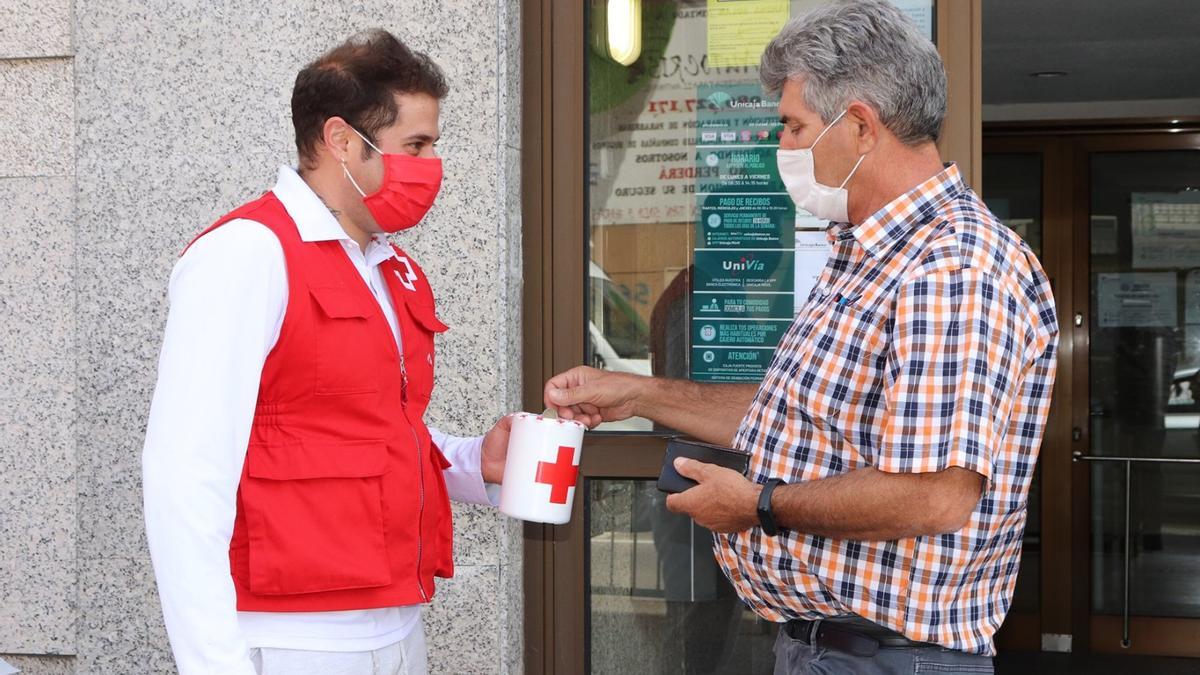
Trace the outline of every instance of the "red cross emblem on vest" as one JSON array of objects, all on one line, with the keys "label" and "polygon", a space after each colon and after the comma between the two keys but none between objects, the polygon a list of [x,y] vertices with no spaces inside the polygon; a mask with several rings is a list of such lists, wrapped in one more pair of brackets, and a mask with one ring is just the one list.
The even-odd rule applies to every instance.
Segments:
[{"label": "red cross emblem on vest", "polygon": [[553,463],[545,462],[539,462],[535,479],[536,483],[545,484],[551,486],[550,502],[556,504],[566,504],[570,488],[575,487],[578,479],[578,468],[574,461],[575,449],[569,446],[560,446],[558,450],[557,461]]}]

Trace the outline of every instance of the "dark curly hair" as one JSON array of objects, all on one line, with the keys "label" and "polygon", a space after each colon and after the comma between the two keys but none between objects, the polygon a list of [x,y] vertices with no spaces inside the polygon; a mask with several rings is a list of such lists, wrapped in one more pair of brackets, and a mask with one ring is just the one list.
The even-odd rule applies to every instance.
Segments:
[{"label": "dark curly hair", "polygon": [[426,54],[411,50],[390,33],[382,29],[372,29],[358,34],[309,63],[297,76],[292,94],[291,104],[296,146],[302,165],[311,164],[322,139],[324,123],[331,117],[340,117],[374,142],[378,131],[394,123],[399,112],[395,99],[396,93],[423,93],[438,99],[445,97],[449,90],[443,72]]}]

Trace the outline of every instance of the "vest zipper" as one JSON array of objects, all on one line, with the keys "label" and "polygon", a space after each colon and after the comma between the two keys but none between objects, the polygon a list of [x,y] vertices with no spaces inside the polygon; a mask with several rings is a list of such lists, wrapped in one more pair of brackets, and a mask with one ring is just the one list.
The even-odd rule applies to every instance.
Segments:
[{"label": "vest zipper", "polygon": [[[428,602],[428,596],[423,586],[421,575],[421,567],[423,552],[423,514],[425,502],[424,481],[424,476],[419,438],[410,420],[409,422],[410,431],[413,437],[417,455],[417,465],[419,481],[419,500],[417,554],[417,564],[416,577],[418,588],[423,602]],[[407,419],[408,389],[408,379],[404,356],[402,351],[398,349],[400,357],[400,364],[402,379],[401,398],[402,408]]]}]

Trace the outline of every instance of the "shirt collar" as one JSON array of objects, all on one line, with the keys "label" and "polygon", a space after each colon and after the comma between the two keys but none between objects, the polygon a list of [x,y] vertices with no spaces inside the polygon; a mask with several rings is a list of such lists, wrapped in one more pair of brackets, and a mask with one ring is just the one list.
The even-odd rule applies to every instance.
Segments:
[{"label": "shirt collar", "polygon": [[[308,242],[331,241],[340,241],[354,245],[352,238],[348,235],[321,199],[292,167],[280,166],[276,184],[273,191],[295,223],[302,241]],[[366,252],[367,259],[379,262],[395,255],[385,235],[376,233]],[[389,253],[381,257],[378,252],[381,248]]]},{"label": "shirt collar", "polygon": [[[374,267],[385,261],[397,256],[395,250],[384,234],[375,234],[364,253],[365,260],[370,267]],[[351,240],[348,244],[357,249],[357,244]]]},{"label": "shirt collar", "polygon": [[964,193],[966,189],[956,164],[948,162],[943,170],[914,189],[892,201],[856,227],[848,224],[838,224],[830,229],[830,238],[853,236],[868,253],[878,259],[915,227],[932,221],[940,206]]}]

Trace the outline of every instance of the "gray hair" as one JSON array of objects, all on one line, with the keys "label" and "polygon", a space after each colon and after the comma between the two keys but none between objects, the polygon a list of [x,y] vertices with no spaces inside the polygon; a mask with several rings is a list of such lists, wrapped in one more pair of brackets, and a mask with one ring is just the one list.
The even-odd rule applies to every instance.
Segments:
[{"label": "gray hair", "polygon": [[898,8],[885,0],[840,0],[792,19],[766,47],[761,60],[760,76],[765,90],[777,94],[789,79],[804,78],[804,101],[827,124],[856,99],[873,107],[886,127],[908,146],[939,139],[946,110],[946,75],[937,49]]}]

